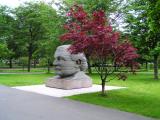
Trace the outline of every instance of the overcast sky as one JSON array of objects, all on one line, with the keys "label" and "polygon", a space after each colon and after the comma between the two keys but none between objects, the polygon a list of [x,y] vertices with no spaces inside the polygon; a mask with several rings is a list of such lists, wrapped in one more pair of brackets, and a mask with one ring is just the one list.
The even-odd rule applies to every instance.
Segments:
[{"label": "overcast sky", "polygon": [[[23,3],[27,1],[36,1],[34,0],[0,0],[0,4],[2,5],[6,5],[13,8],[18,6],[22,3]],[[52,0],[42,0],[48,2]]]}]

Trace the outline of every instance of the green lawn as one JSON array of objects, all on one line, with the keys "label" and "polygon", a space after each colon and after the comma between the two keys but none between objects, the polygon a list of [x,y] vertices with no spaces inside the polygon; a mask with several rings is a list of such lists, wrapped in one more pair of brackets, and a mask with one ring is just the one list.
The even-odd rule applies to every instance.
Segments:
[{"label": "green lawn", "polygon": [[2,84],[8,86],[18,86],[33,85],[40,84],[44,84],[44,81],[49,77],[53,76],[53,74],[0,74],[0,84]]},{"label": "green lawn", "polygon": [[[125,89],[117,90],[107,91],[108,95],[104,97],[100,96],[100,93],[84,94],[69,97],[67,98],[72,99],[80,101],[98,105],[102,106],[107,107],[118,109],[124,111],[136,113],[142,115],[151,117],[156,118],[160,118],[160,81],[156,81],[152,79],[153,75],[152,74],[148,74],[140,73],[136,75],[129,75],[128,79],[125,81],[114,80],[107,84],[109,85],[122,86],[129,87]],[[99,78],[97,75],[92,75],[93,80],[94,78],[94,83],[100,84]]]}]

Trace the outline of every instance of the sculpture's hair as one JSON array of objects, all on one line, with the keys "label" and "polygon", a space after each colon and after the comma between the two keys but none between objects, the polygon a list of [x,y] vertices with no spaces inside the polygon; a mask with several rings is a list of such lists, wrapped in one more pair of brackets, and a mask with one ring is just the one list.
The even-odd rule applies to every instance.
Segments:
[{"label": "sculpture's hair", "polygon": [[80,66],[79,65],[81,71],[85,71],[88,67],[87,60],[84,54],[82,53],[75,54],[71,54],[68,49],[69,49],[70,45],[63,45],[61,46],[60,46],[56,49],[59,51],[65,52],[66,54],[66,56],[70,56],[71,60],[76,61],[80,60],[81,63]]}]

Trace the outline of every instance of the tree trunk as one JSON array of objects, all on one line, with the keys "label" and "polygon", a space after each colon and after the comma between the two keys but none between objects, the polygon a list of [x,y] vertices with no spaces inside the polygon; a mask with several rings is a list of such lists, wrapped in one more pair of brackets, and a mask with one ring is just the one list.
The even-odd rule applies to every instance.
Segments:
[{"label": "tree trunk", "polygon": [[30,72],[31,62],[31,56],[29,54],[28,61],[28,72]]},{"label": "tree trunk", "polygon": [[117,72],[118,70],[117,69],[117,65],[115,61],[114,66],[114,71]]},{"label": "tree trunk", "polygon": [[92,74],[92,72],[90,60],[89,56],[86,55],[88,67],[88,70],[89,74]]},{"label": "tree trunk", "polygon": [[30,24],[29,29],[30,34],[30,38],[28,50],[28,72],[30,72],[31,64],[32,57],[33,49],[33,41],[34,41],[33,37],[34,39],[33,35],[33,31],[32,24]]},{"label": "tree trunk", "polygon": [[154,55],[154,62],[153,60],[154,64],[154,79],[157,80],[158,80],[158,55]]},{"label": "tree trunk", "polygon": [[105,96],[106,95],[105,88],[105,80],[102,80],[102,96]]},{"label": "tree trunk", "polygon": [[34,68],[36,68],[36,59],[34,59]]},{"label": "tree trunk", "polygon": [[13,68],[12,62],[12,58],[10,58],[9,61],[9,67],[12,68]]},{"label": "tree trunk", "polygon": [[24,70],[24,64],[23,62],[22,66],[23,72]]},{"label": "tree trunk", "polygon": [[28,72],[30,72],[31,64],[32,54],[31,50],[29,50],[28,59]]},{"label": "tree trunk", "polygon": [[149,71],[148,62],[146,60],[146,71]]},{"label": "tree trunk", "polygon": [[47,60],[48,64],[47,62],[48,66],[47,65],[48,68],[48,73],[50,73],[50,60],[49,59]]}]

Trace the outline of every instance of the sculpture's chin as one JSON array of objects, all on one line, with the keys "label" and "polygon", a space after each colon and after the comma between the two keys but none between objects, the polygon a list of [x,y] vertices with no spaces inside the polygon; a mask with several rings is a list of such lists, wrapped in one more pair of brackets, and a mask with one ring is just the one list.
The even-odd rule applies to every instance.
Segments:
[{"label": "sculpture's chin", "polygon": [[60,76],[62,78],[74,76],[78,71],[74,72],[67,73],[67,72],[56,71],[56,75]]}]

